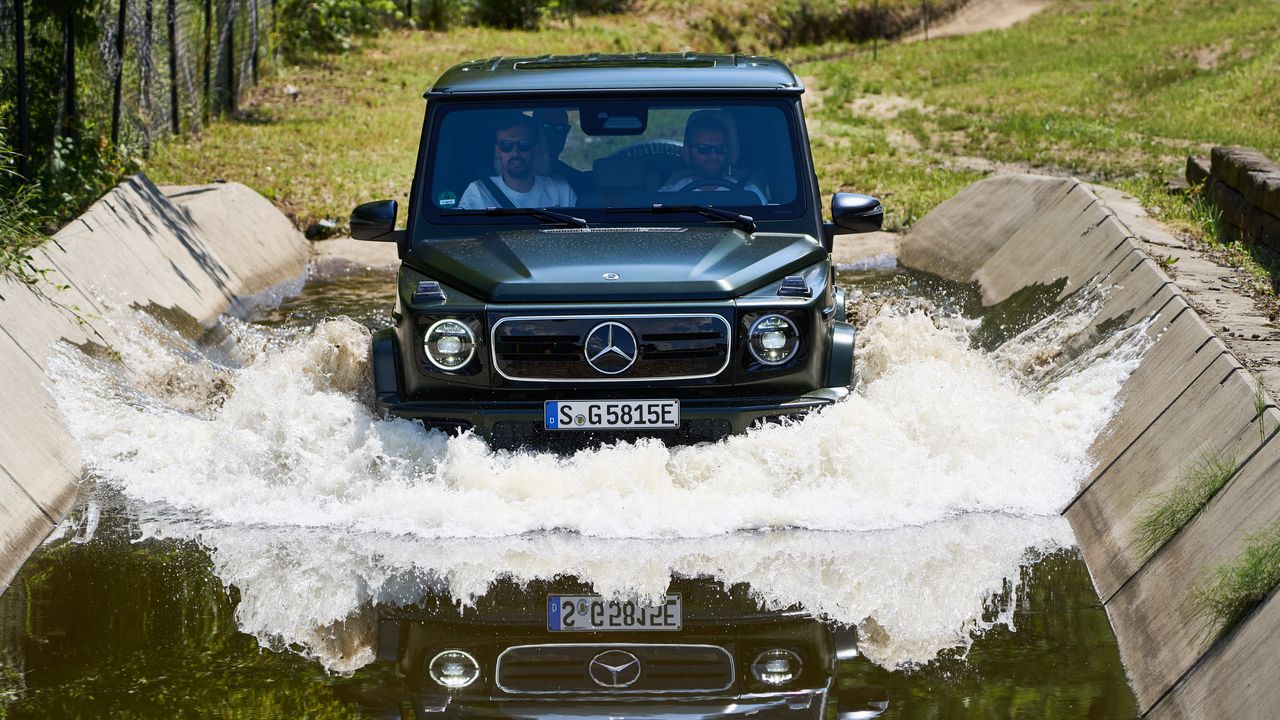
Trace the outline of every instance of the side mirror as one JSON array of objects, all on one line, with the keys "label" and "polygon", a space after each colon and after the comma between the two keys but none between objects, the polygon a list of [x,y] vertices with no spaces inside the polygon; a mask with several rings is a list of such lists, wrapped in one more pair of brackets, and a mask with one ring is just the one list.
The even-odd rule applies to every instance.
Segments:
[{"label": "side mirror", "polygon": [[833,197],[831,206],[834,234],[864,233],[882,229],[884,211],[881,202],[877,198],[867,195],[851,193],[836,193]]},{"label": "side mirror", "polygon": [[398,242],[404,233],[395,231],[395,225],[398,208],[398,203],[392,199],[361,204],[354,209],[350,216],[350,225],[352,237],[359,240]]}]

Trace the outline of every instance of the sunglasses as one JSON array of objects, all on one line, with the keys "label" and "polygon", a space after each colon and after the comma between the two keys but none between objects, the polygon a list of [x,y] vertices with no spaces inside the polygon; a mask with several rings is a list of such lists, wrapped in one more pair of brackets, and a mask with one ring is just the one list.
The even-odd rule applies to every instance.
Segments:
[{"label": "sunglasses", "polygon": [[531,152],[534,146],[533,141],[523,140],[519,141],[507,140],[500,140],[495,142],[496,147],[503,153],[510,153],[517,149],[523,153]]},{"label": "sunglasses", "polygon": [[700,155],[709,155],[713,153],[724,156],[728,154],[728,146],[724,144],[719,144],[715,145],[709,144],[703,144],[699,143],[692,146],[695,152]]}]

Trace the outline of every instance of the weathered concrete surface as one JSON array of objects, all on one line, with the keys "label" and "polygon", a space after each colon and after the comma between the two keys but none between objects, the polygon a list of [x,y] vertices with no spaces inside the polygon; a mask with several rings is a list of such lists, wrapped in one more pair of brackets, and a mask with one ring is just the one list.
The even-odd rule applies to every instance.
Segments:
[{"label": "weathered concrete surface", "polygon": [[178,310],[202,322],[211,321],[239,300],[304,273],[311,247],[274,206],[248,188],[235,183],[169,190],[172,199],[140,175],[115,188],[33,254],[33,265],[48,270],[45,283],[32,287],[8,278],[0,278],[0,382],[5,401],[0,407],[0,591],[70,506],[81,474],[81,462],[48,391],[47,362],[51,347],[58,340],[105,349],[119,340],[109,324],[101,320],[114,309],[153,307]]},{"label": "weathered concrete surface", "polygon": [[1138,246],[1149,255],[1171,261],[1170,271],[1187,300],[1245,366],[1270,389],[1280,389],[1280,329],[1253,300],[1240,290],[1249,282],[1244,271],[1217,264],[1182,239],[1172,236],[1147,215],[1135,197],[1114,189],[1091,184],[1090,189],[1110,208],[1118,214],[1135,235]]},{"label": "weathered concrete surface", "polygon": [[[1143,250],[1186,259],[1189,267],[1205,261],[1142,214],[1132,199],[1105,188],[1091,188],[1069,179],[1006,175],[976,183],[929,214],[902,240],[901,263],[963,282],[980,282],[984,302],[994,303],[1031,284],[1062,284],[1064,294],[1088,287],[1104,290],[1095,328],[1125,326],[1144,321],[1152,345],[1120,392],[1121,408],[1089,452],[1096,466],[1066,511],[1114,628],[1141,712],[1156,717],[1270,718],[1280,698],[1274,642],[1280,634],[1280,605],[1273,596],[1242,625],[1222,638],[1209,631],[1193,597],[1214,567],[1239,555],[1248,536],[1280,517],[1280,442],[1274,440],[1280,413],[1270,404],[1260,417],[1255,405],[1257,381],[1247,367],[1275,367],[1275,357],[1253,357],[1243,364],[1202,319],[1182,291]],[[1234,457],[1241,466],[1212,501],[1165,545],[1144,558],[1136,546],[1133,529],[1157,496],[1172,489],[1198,457]],[[1210,285],[1218,276],[1199,266],[1188,278]],[[1218,293],[1216,288],[1193,294],[1197,308]]]},{"label": "weathered concrete surface", "polygon": [[1153,720],[1200,720],[1206,718],[1273,718],[1280,703],[1280,654],[1275,651],[1280,641],[1280,599],[1274,590],[1270,597],[1230,635],[1203,656],[1187,675],[1147,716]]},{"label": "weathered concrete surface", "polygon": [[368,271],[393,271],[398,268],[400,261],[395,243],[362,241],[346,237],[313,243],[312,262],[312,269],[315,274],[322,276],[339,276]]}]

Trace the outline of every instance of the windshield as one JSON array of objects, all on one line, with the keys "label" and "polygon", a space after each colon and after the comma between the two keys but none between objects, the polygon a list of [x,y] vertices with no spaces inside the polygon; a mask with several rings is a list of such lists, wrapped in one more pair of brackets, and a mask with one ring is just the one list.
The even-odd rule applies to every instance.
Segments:
[{"label": "windshield", "polygon": [[[656,206],[699,205],[733,209],[760,218],[792,217],[804,206],[799,191],[795,133],[791,103],[784,101],[718,101],[712,104],[704,100],[623,100],[462,105],[441,109],[433,129],[427,161],[424,210],[431,222],[492,222],[492,208],[572,209],[571,214],[592,220],[627,221],[625,208],[634,208],[640,221]],[[502,217],[530,217],[521,213],[504,213]]]}]

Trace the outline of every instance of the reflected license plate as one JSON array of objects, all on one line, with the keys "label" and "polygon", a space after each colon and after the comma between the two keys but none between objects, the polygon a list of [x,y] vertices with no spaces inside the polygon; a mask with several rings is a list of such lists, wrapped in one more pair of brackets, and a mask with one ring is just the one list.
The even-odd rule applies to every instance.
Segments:
[{"label": "reflected license plate", "polygon": [[620,601],[606,600],[600,596],[554,595],[548,597],[548,630],[555,632],[588,631],[677,631],[681,629],[682,619],[681,594],[668,594],[665,604],[658,606],[638,604],[633,601]]},{"label": "reflected license plate", "polygon": [[548,430],[635,429],[678,429],[680,422],[680,408],[678,400],[561,400],[544,402],[544,427]]}]

